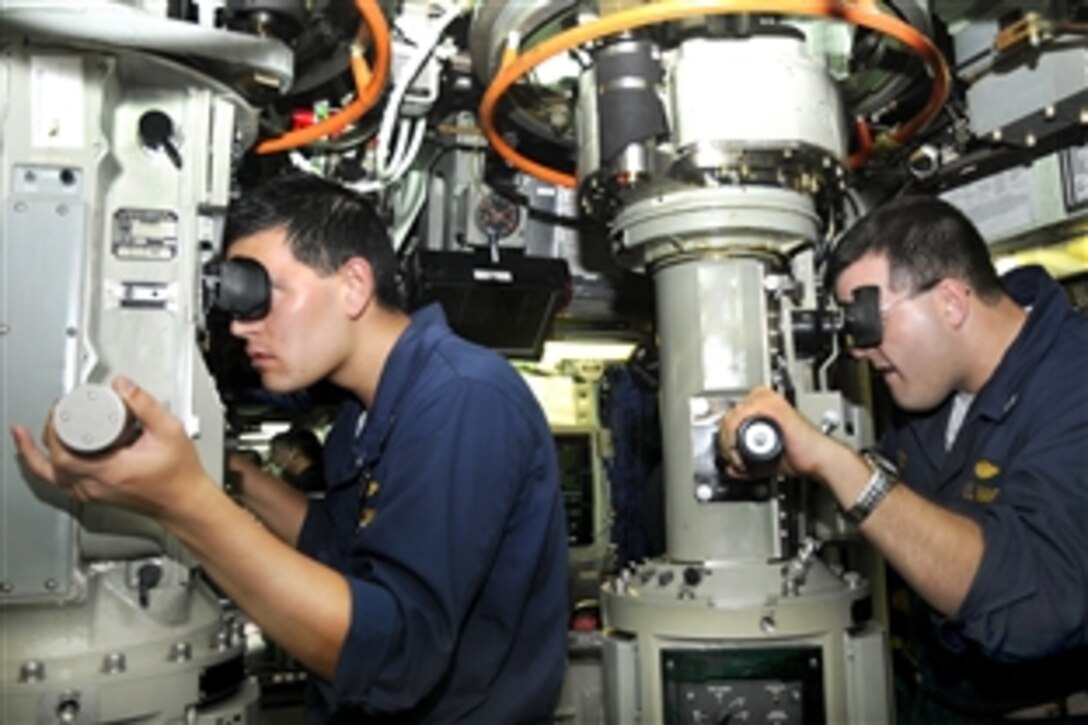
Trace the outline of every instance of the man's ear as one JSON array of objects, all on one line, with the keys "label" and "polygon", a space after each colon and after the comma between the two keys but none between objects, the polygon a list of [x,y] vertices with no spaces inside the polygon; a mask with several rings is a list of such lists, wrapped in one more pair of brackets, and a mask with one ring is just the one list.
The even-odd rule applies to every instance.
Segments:
[{"label": "man's ear", "polygon": [[364,313],[376,295],[376,288],[372,266],[364,257],[352,257],[343,263],[339,271],[343,278],[345,283],[344,297],[348,314],[352,319],[356,319]]},{"label": "man's ear", "polygon": [[952,278],[946,278],[940,282],[935,290],[940,313],[952,329],[960,330],[966,322],[970,313],[970,299],[973,294],[972,290],[965,282]]}]

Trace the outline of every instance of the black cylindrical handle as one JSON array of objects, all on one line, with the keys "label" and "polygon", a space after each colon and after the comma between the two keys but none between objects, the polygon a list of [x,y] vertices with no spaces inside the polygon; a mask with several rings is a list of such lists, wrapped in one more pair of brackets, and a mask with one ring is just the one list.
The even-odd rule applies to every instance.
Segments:
[{"label": "black cylindrical handle", "polygon": [[741,422],[737,429],[736,438],[736,448],[749,470],[766,468],[775,465],[782,454],[784,449],[783,435],[777,422],[769,417],[756,415],[748,418]]}]

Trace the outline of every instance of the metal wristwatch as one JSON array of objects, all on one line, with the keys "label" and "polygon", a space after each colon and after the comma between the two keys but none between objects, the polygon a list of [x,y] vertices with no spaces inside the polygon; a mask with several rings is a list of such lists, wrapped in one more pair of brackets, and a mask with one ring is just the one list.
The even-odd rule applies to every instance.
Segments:
[{"label": "metal wristwatch", "polygon": [[857,526],[872,513],[899,479],[899,473],[897,467],[885,457],[875,450],[868,449],[861,452],[862,456],[871,468],[873,472],[867,484],[852,507],[845,511],[845,516]]}]

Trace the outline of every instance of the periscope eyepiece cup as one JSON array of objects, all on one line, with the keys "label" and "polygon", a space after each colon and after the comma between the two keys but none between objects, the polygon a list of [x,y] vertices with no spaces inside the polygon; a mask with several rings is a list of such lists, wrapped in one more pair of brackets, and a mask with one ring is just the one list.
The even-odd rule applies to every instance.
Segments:
[{"label": "periscope eyepiece cup", "polygon": [[736,448],[749,472],[754,475],[770,475],[774,470],[784,450],[783,434],[777,422],[769,417],[756,415],[747,418],[741,422],[736,431]]},{"label": "periscope eyepiece cup", "polygon": [[883,330],[880,308],[880,289],[875,286],[863,286],[854,290],[852,302],[846,307],[843,323],[843,330],[851,347],[858,348],[870,348],[879,346],[882,342]]},{"label": "periscope eyepiece cup", "polygon": [[205,311],[215,308],[229,315],[232,319],[245,321],[258,320],[267,315],[271,304],[271,283],[267,271],[257,260],[246,257],[234,257],[210,265],[206,268],[204,280]]},{"label": "periscope eyepiece cup", "polygon": [[62,397],[53,410],[53,427],[60,442],[73,454],[83,457],[92,457],[104,455],[131,444],[141,435],[142,429],[116,392],[106,385],[87,383],[78,386]]}]

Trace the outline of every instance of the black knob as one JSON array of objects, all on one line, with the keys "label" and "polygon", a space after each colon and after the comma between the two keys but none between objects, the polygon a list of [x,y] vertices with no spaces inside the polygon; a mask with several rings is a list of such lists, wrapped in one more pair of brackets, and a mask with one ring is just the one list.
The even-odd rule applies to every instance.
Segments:
[{"label": "black knob", "polygon": [[174,143],[175,133],[174,124],[171,118],[164,112],[157,110],[146,111],[140,118],[138,131],[142,144],[148,149],[154,151],[162,150],[169,158],[176,168],[181,169],[182,165],[181,157]]},{"label": "black knob", "polygon": [[161,565],[148,563],[141,566],[137,572],[137,578],[140,606],[145,609],[149,603],[149,598],[148,594],[150,590],[158,586],[162,578],[163,571]]},{"label": "black knob", "polygon": [[694,567],[687,567],[683,573],[683,578],[686,585],[690,587],[698,586],[702,579],[702,574],[700,570]]},{"label": "black knob", "polygon": [[736,438],[736,447],[746,466],[753,473],[774,467],[783,452],[784,446],[781,430],[776,421],[766,416],[752,416],[741,422],[737,429]]}]

